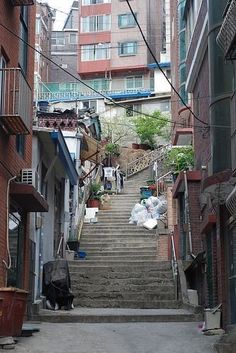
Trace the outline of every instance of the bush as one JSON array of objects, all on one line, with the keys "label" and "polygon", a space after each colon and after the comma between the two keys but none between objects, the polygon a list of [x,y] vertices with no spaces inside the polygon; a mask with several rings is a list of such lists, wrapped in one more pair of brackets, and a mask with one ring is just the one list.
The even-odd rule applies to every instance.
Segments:
[{"label": "bush", "polygon": [[107,145],[106,143],[105,149],[105,153],[107,154],[111,154],[109,155],[114,156],[118,157],[120,155],[119,146],[118,144],[113,143],[109,143]]},{"label": "bush", "polygon": [[191,146],[188,146],[184,147],[179,147],[173,148],[167,152],[167,154],[165,162],[166,167],[173,171],[174,174],[178,174],[182,171],[191,169],[194,165],[194,154],[193,147]]}]

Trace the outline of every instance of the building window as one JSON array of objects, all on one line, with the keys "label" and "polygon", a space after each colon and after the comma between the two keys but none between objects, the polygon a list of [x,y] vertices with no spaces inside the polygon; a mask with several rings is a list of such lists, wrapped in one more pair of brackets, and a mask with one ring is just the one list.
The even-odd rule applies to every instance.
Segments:
[{"label": "building window", "polygon": [[187,6],[186,13],[186,19],[185,17],[186,25],[186,42],[188,46],[190,43],[193,31],[197,18],[199,10],[201,3],[202,0],[190,0],[186,6]]},{"label": "building window", "polygon": [[85,45],[81,46],[81,61],[86,61],[105,60],[110,59],[110,43],[101,43],[97,44]]},{"label": "building window", "polygon": [[77,37],[76,33],[71,33],[69,36],[69,44],[76,44],[77,42]]},{"label": "building window", "polygon": [[86,17],[81,18],[81,32],[84,33],[93,32],[106,31],[110,30],[111,26],[111,16],[109,15],[100,15],[96,16],[92,16]]},{"label": "building window", "polygon": [[65,44],[65,37],[64,32],[52,32],[51,44],[54,45],[60,46],[64,46]]},{"label": "building window", "polygon": [[[126,14],[122,14],[118,15],[118,24],[119,28],[135,27],[136,26],[136,22],[132,14],[130,13]],[[135,16],[137,17],[136,13]]]},{"label": "building window", "polygon": [[20,66],[24,73],[28,72],[27,71],[27,64],[28,48],[27,44],[28,40],[28,7],[26,6],[21,6],[20,19],[20,36],[23,40],[24,41],[20,40],[19,43],[20,48],[19,49],[19,62]]},{"label": "building window", "polygon": [[18,153],[22,158],[24,157],[25,145],[25,135],[17,135],[16,138],[16,149]]},{"label": "building window", "polygon": [[100,78],[102,79],[97,79],[90,81],[89,80],[89,85],[93,88],[99,91],[105,91],[109,90],[109,86],[110,82],[109,80],[102,78],[104,79]]},{"label": "building window", "polygon": [[133,104],[135,105],[131,105],[126,108],[126,115],[127,117],[131,117],[136,116],[142,113],[142,108],[141,104]]},{"label": "building window", "polygon": [[125,42],[121,43],[118,43],[118,50],[119,56],[125,56],[136,55],[137,53],[137,42]]},{"label": "building window", "polygon": [[130,76],[126,77],[126,89],[129,90],[138,89],[143,88],[143,77],[142,75],[138,75],[136,76]]},{"label": "building window", "polygon": [[96,113],[97,107],[97,101],[95,100],[89,100],[87,101],[83,101],[82,104],[82,109],[94,109]]},{"label": "building window", "polygon": [[82,0],[82,5],[89,5],[100,4],[107,3],[111,3],[111,0]]}]

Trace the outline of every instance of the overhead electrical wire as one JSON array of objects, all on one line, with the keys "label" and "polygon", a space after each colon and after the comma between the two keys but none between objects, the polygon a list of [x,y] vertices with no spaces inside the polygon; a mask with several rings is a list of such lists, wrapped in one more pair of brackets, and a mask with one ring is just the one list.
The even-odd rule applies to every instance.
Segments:
[{"label": "overhead electrical wire", "polygon": [[133,16],[141,34],[144,41],[149,51],[157,66],[164,76],[175,93],[177,94],[181,101],[184,106],[188,109],[195,119],[202,123],[203,124],[209,126],[209,124],[202,120],[197,117],[197,116],[192,110],[185,102],[177,90],[168,78],[166,74],[157,60],[146,38],[141,27],[133,10],[131,5],[130,4],[129,0],[125,0]]}]

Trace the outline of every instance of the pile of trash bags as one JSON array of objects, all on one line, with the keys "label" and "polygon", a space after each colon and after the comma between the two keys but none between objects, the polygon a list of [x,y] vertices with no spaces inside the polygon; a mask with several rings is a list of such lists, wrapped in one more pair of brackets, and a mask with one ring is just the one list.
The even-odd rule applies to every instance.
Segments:
[{"label": "pile of trash bags", "polygon": [[156,220],[160,219],[160,216],[167,212],[167,202],[164,196],[156,197],[152,196],[147,199],[142,200],[141,203],[136,203],[131,212],[131,216],[129,220],[129,224],[136,224],[139,226],[143,226],[144,223],[150,219],[154,219]]}]

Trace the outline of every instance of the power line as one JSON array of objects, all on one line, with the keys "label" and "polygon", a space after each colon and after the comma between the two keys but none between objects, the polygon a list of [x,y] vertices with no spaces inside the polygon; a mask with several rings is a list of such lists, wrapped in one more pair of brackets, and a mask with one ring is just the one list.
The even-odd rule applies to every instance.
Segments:
[{"label": "power line", "polygon": [[171,87],[174,91],[179,97],[182,103],[191,113],[194,117],[194,118],[200,122],[205,125],[209,125],[206,122],[198,118],[194,112],[192,110],[185,102],[179,93],[171,82],[168,78],[167,76],[160,65],[155,56],[147,41],[145,36],[140,25],[132,8],[129,2],[129,0],[125,0],[132,14],[139,29],[143,39],[150,53],[153,58],[159,69],[162,73],[168,82]]}]

